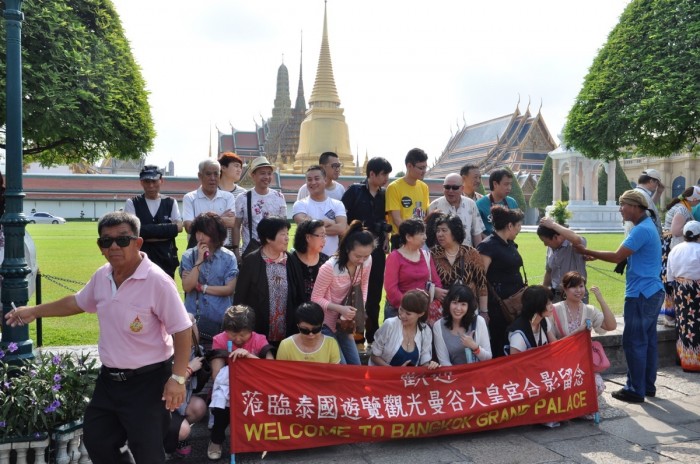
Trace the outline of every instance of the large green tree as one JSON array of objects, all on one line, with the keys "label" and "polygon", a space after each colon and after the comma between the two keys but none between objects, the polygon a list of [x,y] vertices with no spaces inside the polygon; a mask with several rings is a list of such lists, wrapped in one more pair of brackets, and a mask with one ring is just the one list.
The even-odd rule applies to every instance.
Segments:
[{"label": "large green tree", "polygon": [[595,58],[574,105],[569,114],[564,133],[566,142],[590,158],[615,159],[624,153],[637,153],[664,157],[680,151],[700,152],[700,24],[700,3],[696,0],[632,0],[621,16],[618,24],[609,35],[607,42]]},{"label": "large green tree", "polygon": [[[25,18],[22,31],[23,86],[23,129],[25,162],[39,160],[43,165],[62,164],[83,161],[93,162],[106,155],[122,159],[142,158],[151,148],[155,134],[143,78],[134,58],[115,9],[110,0],[24,0],[23,7]],[[0,87],[5,88],[5,27],[3,21],[0,26],[0,47],[2,54],[0,65]],[[0,127],[5,125],[5,94],[3,90],[0,94]],[[0,1],[0,8],[5,9],[4,1]]]}]

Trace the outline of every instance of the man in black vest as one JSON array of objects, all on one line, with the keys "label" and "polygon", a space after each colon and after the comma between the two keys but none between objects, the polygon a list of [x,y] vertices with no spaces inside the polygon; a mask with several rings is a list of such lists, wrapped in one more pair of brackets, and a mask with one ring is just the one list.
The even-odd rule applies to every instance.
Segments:
[{"label": "man in black vest", "polygon": [[160,195],[160,190],[163,183],[162,172],[155,165],[145,165],[140,173],[140,181],[145,193],[127,200],[123,211],[136,215],[141,221],[140,236],[144,239],[141,251],[145,252],[151,261],[155,263],[169,275],[174,278],[175,271],[179,263],[175,239],[183,228],[177,203],[173,198]]}]

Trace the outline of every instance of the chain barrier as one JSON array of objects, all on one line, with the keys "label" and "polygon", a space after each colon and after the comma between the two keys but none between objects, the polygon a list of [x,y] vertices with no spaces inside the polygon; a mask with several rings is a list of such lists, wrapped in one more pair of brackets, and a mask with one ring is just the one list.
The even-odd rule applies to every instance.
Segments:
[{"label": "chain barrier", "polygon": [[77,293],[77,290],[70,287],[60,282],[65,282],[80,285],[78,286],[83,287],[86,283],[74,280],[60,277],[49,275],[42,273],[41,276],[42,278],[63,288],[68,290],[73,293]]},{"label": "chain barrier", "polygon": [[626,284],[626,281],[616,276],[613,272],[592,266],[588,261],[586,264],[586,268],[595,270],[599,272],[605,276],[611,279],[621,283]]}]

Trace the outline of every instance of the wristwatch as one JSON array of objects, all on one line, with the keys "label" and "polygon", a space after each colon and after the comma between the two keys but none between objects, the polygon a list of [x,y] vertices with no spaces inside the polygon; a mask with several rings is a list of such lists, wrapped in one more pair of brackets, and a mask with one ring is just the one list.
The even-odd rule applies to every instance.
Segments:
[{"label": "wristwatch", "polygon": [[178,383],[178,384],[183,385],[185,384],[186,379],[184,376],[180,376],[175,374],[172,374],[170,378]]}]

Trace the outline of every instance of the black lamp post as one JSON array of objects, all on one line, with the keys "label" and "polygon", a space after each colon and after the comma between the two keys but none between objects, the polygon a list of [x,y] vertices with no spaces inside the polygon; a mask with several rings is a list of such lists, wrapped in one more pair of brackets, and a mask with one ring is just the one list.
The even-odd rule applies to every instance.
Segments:
[{"label": "black lamp post", "polygon": [[[29,330],[27,325],[13,328],[6,325],[4,317],[12,308],[13,303],[18,306],[25,305],[28,300],[28,287],[27,276],[31,272],[24,254],[24,237],[27,220],[23,213],[23,201],[24,195],[22,185],[23,146],[22,139],[22,71],[21,48],[21,29],[24,16],[21,10],[22,0],[6,0],[3,13],[6,29],[6,106],[7,110],[6,125],[6,210],[0,221],[3,227],[5,242],[4,260],[0,269],[0,274],[3,278],[1,295],[2,309],[2,339],[0,347],[6,354],[6,360],[13,362],[33,358],[33,343],[29,338]],[[11,343],[17,343],[18,349],[10,354],[6,348]]]}]

